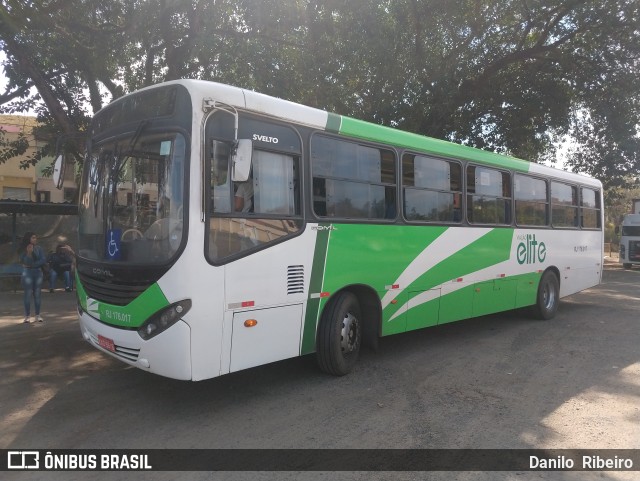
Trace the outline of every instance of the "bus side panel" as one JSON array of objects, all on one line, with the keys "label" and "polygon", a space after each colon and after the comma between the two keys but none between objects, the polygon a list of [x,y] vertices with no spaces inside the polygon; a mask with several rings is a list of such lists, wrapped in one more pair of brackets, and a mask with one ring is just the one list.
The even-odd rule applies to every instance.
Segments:
[{"label": "bus side panel", "polygon": [[516,299],[517,281],[510,278],[501,278],[493,280],[481,282],[474,285],[473,311],[473,316],[481,316],[487,314],[514,309]]},{"label": "bus side panel", "polygon": [[439,320],[440,310],[440,288],[430,289],[425,291],[413,292],[407,293],[411,299],[408,303],[408,310],[406,330],[410,330],[437,325]]},{"label": "bus side panel", "polygon": [[[329,238],[323,287],[323,291],[332,294],[350,285],[366,285],[379,294],[383,310],[382,335],[388,335],[406,331],[409,292],[408,288],[424,271],[423,261],[419,257],[426,247],[430,245],[446,231],[448,227],[438,226],[433,227],[356,224],[334,224]],[[416,286],[414,293],[418,293],[426,290],[430,287]],[[428,263],[428,259],[423,260]]]},{"label": "bus side panel", "polygon": [[[186,349],[192,360],[192,380],[196,381],[221,375],[220,367],[222,347],[223,321],[223,314],[224,270],[219,267],[214,267],[207,263],[203,257],[201,244],[195,242],[188,245],[185,252],[172,268],[158,283],[167,297],[169,304],[185,299],[192,299],[192,307],[183,319],[189,326],[191,332],[189,345],[175,345],[173,349]],[[191,235],[195,239],[197,235]]]},{"label": "bus side panel", "polygon": [[440,309],[439,324],[443,324],[469,318],[473,316],[472,310],[473,306],[473,285],[469,286],[461,287],[456,283],[449,283],[442,286],[442,297],[440,303]]},{"label": "bus side panel", "polygon": [[536,302],[538,286],[541,276],[539,272],[535,272],[521,275],[517,277],[516,282],[517,282],[515,308],[519,308],[533,305]]},{"label": "bus side panel", "polygon": [[299,348],[301,332],[302,304],[256,310],[235,312],[232,321],[232,344],[230,364],[230,373],[240,370],[296,356],[299,354]]},{"label": "bus side panel", "polygon": [[405,332],[407,328],[408,319],[407,314],[409,308],[408,303],[409,298],[407,292],[399,291],[396,294],[395,289],[391,290],[378,291],[378,295],[380,299],[384,299],[387,294],[393,291],[394,295],[392,301],[394,305],[398,305],[401,307],[390,315],[387,311],[387,317],[383,319],[383,325],[382,325],[384,334],[387,335]]},{"label": "bus side panel", "polygon": [[[383,314],[382,335],[388,335],[403,331],[473,316],[473,288],[463,289],[475,281],[494,280],[497,272],[506,272],[502,264],[509,260],[514,229],[466,228],[440,226],[338,225],[332,230],[327,252],[324,290],[333,293],[349,285],[366,284],[379,293],[387,292],[381,299]],[[515,288],[509,303],[515,306]],[[440,288],[443,299],[435,303]],[[406,311],[406,322],[401,316]]]},{"label": "bus side panel", "polygon": [[[315,293],[310,292],[311,278],[317,231],[308,226],[304,233],[289,240],[225,265],[225,338],[222,367],[224,372],[234,371],[295,356],[300,354],[304,315],[307,299]],[[258,323],[252,327],[245,327],[245,320],[253,320]],[[302,287],[298,282],[300,275],[304,280]]]},{"label": "bus side panel", "polygon": [[[603,246],[602,231],[584,230],[555,230],[551,231],[539,231],[536,238],[537,246],[536,262],[529,264],[543,270],[550,266],[555,266],[560,274],[560,297],[564,297],[599,284],[601,279],[603,263]],[[544,256],[543,262],[539,261]]]}]

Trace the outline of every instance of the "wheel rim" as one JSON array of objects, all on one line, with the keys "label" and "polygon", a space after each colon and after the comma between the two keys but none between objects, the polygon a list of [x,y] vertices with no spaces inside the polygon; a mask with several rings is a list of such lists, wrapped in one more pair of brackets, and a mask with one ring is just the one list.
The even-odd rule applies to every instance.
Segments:
[{"label": "wheel rim", "polygon": [[551,310],[555,304],[556,300],[556,293],[552,286],[548,283],[547,283],[544,290],[543,295],[543,303],[546,310]]},{"label": "wheel rim", "polygon": [[347,312],[342,322],[341,337],[341,350],[344,355],[348,355],[357,349],[358,345],[358,335],[359,323],[356,317],[351,312]]}]

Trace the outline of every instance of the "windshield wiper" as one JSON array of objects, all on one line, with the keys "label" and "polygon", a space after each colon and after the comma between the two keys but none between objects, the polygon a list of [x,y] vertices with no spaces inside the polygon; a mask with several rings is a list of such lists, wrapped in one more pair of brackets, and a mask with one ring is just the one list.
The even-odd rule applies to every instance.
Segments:
[{"label": "windshield wiper", "polygon": [[150,120],[142,120],[138,126],[130,142],[128,149],[126,153],[122,154],[122,157],[129,157],[133,153],[137,143],[145,129],[150,124]]}]

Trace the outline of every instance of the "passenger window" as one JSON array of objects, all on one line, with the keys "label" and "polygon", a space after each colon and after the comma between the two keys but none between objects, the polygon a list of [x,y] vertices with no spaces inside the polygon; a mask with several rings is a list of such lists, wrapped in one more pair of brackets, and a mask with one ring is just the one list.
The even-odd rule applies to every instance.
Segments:
[{"label": "passenger window", "polygon": [[511,186],[510,173],[486,167],[469,165],[467,169],[467,217],[470,223],[479,224],[485,224],[504,225],[511,224]]},{"label": "passenger window", "polygon": [[395,157],[392,151],[380,149],[355,143],[318,135],[313,137],[311,145],[311,158],[313,178],[313,208],[318,217],[362,219],[392,219],[396,217],[396,180]]},{"label": "passenger window", "polygon": [[565,227],[578,227],[578,191],[577,187],[559,182],[551,182],[551,196],[552,226],[560,228]]},{"label": "passenger window", "polygon": [[581,214],[582,220],[581,225],[583,228],[596,229],[601,227],[600,214],[600,197],[598,191],[587,188],[581,188]]},{"label": "passenger window", "polygon": [[459,163],[419,155],[405,154],[402,162],[403,172],[404,214],[406,220],[417,221],[442,222],[461,222],[462,218],[461,204],[462,190],[462,169]]},{"label": "passenger window", "polygon": [[549,207],[547,182],[543,180],[520,174],[515,174],[515,208],[516,222],[518,225],[531,226],[547,226],[549,223]]}]

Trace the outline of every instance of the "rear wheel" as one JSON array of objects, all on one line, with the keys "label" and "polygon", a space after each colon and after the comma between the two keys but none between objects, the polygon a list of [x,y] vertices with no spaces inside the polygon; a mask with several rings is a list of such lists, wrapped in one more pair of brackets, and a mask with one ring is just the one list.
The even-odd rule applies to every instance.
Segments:
[{"label": "rear wheel", "polygon": [[539,284],[536,303],[533,309],[534,316],[539,319],[548,320],[555,316],[559,303],[559,281],[555,273],[548,271],[543,274]]},{"label": "rear wheel", "polygon": [[341,376],[350,372],[358,359],[362,338],[362,332],[363,328],[360,308],[357,298],[353,293],[347,291],[338,293],[324,311],[319,325],[317,343],[317,357],[319,366],[323,371],[336,376]]}]

